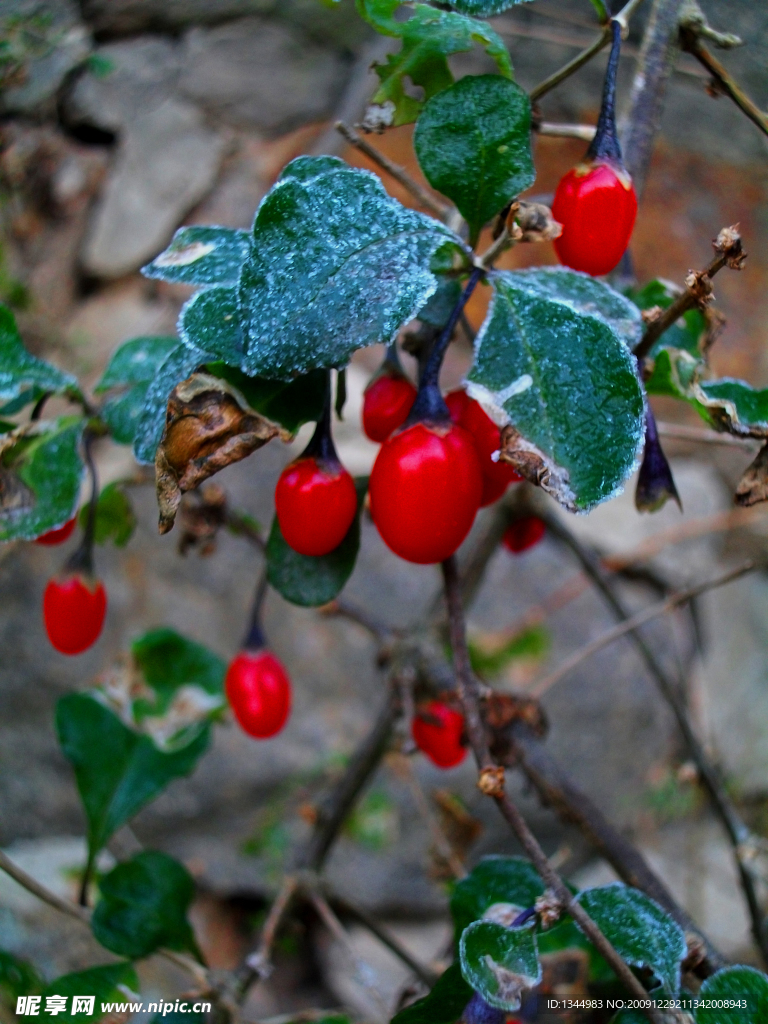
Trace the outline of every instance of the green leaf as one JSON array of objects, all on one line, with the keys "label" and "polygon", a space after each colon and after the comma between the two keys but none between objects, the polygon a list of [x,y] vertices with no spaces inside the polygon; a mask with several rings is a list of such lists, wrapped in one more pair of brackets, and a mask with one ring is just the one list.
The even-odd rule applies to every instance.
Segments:
[{"label": "green leaf", "polygon": [[42,979],[33,965],[12,955],[4,950],[0,950],[0,1003],[4,1003],[9,1008],[15,1010],[16,1001],[19,996],[41,993],[44,984]]},{"label": "green leaf", "polygon": [[245,360],[245,342],[241,325],[237,288],[218,286],[199,292],[188,301],[183,308],[179,320],[179,333],[186,345],[207,351],[213,357],[231,366],[239,367]]},{"label": "green leaf", "polygon": [[618,335],[632,349],[642,336],[643,324],[640,310],[633,302],[601,280],[595,278],[590,275],[563,267],[537,267],[529,269],[511,272],[509,276],[520,283],[522,287],[539,293],[542,297],[564,302],[583,314],[600,316],[607,321]]},{"label": "green leaf", "polygon": [[358,496],[358,509],[357,514],[346,536],[339,546],[328,554],[319,557],[303,555],[295,551],[284,541],[276,515],[273,521],[266,548],[267,566],[267,576],[270,584],[289,602],[304,607],[319,607],[334,599],[344,587],[354,568],[360,544],[360,514],[369,479],[355,479]]},{"label": "green leaf", "polygon": [[[671,326],[657,341],[649,352],[649,356],[652,360],[663,348],[678,349],[685,351],[695,357],[700,358],[702,354],[702,344],[707,328],[706,318],[700,310],[694,309],[688,311]],[[629,291],[629,297],[641,311],[657,306],[664,309],[671,305],[681,290],[667,281],[657,279],[651,281],[638,291]]]},{"label": "green leaf", "polygon": [[218,710],[224,705],[224,678],[227,666],[220,657],[204,646],[188,639],[170,628],[160,628],[148,632],[133,642],[131,651],[135,664],[142,674],[144,681],[153,693],[152,698],[138,697],[133,704],[133,720],[138,724],[148,718],[165,715],[183,690],[183,698],[189,702],[193,696],[192,690],[196,690],[215,699],[212,705],[198,694],[198,703],[202,705],[210,704],[209,711]]},{"label": "green leaf", "polygon": [[0,400],[18,400],[22,403],[5,409],[6,415],[19,410],[25,404],[37,401],[44,392],[80,394],[80,389],[76,378],[33,356],[25,349],[18,331],[14,316],[8,307],[0,303]]},{"label": "green leaf", "polygon": [[445,326],[462,293],[462,287],[459,281],[452,279],[445,279],[440,281],[437,289],[423,307],[419,310],[417,317],[421,322],[434,327],[441,328]]},{"label": "green leaf", "polygon": [[91,920],[92,933],[104,947],[121,956],[136,959],[148,956],[160,948],[197,953],[197,947],[187,917],[187,912],[195,894],[195,882],[182,864],[166,854],[155,851],[143,851],[117,866],[99,879],[100,896]]},{"label": "green leaf", "polygon": [[484,1000],[491,1005],[510,1012],[520,1008],[523,992],[537,984],[541,980],[542,972],[538,956],[534,927],[509,928],[491,921],[474,921],[462,934],[459,947],[462,976]]},{"label": "green leaf", "polygon": [[62,526],[72,518],[77,508],[84,468],[80,453],[80,445],[85,421],[79,417],[63,417],[55,421],[38,421],[0,436],[0,542],[18,539],[31,540],[52,529]]},{"label": "green leaf", "polygon": [[578,901],[627,963],[640,967],[646,966],[652,970],[668,995],[677,995],[680,983],[680,964],[687,951],[685,937],[679,925],[656,903],[640,891],[617,882],[611,885],[585,890],[576,897]]},{"label": "green leaf", "polygon": [[698,998],[703,1001],[746,1000],[749,1004],[747,1009],[737,1008],[722,1009],[706,1007],[697,1008],[694,1012],[695,1024],[763,1024],[768,1018],[768,977],[755,969],[747,966],[734,966],[720,970],[706,980],[701,987]]},{"label": "green leaf", "polygon": [[158,368],[146,391],[141,412],[136,419],[133,443],[134,455],[140,463],[153,463],[165,426],[168,398],[176,385],[185,380],[200,366],[209,361],[210,354],[202,350],[180,343],[174,348]]},{"label": "green leaf", "polygon": [[430,267],[433,256],[446,244],[458,252],[461,243],[442,223],[406,208],[388,196],[378,178],[368,172],[349,168],[343,161],[302,157],[292,162],[262,203],[255,220],[253,252],[243,268],[239,286],[239,302],[247,349],[241,368],[248,374],[288,380],[313,368],[344,366],[356,349],[378,342],[390,343],[402,325],[412,319],[437,287],[438,279]]},{"label": "green leaf", "polygon": [[525,2],[530,2],[530,0],[446,0],[449,4],[463,14],[485,17],[496,15],[512,7]]},{"label": "green leaf", "polygon": [[509,422],[522,435],[518,445],[528,467],[534,466],[538,483],[570,511],[585,511],[619,493],[625,480],[634,470],[644,437],[644,400],[634,357],[609,322],[600,316],[581,312],[574,303],[541,294],[537,286],[529,287],[522,276],[499,271],[493,275],[494,296],[488,316],[475,341],[474,363],[468,377],[470,395],[481,402],[500,422]]},{"label": "green leaf", "polygon": [[[104,544],[111,539],[116,547],[124,547],[130,539],[136,526],[136,518],[130,501],[119,482],[113,482],[102,490],[98,498],[94,539],[97,544]],[[80,525],[84,529],[88,519],[88,505],[82,507],[79,514]]]},{"label": "green leaf", "polygon": [[91,861],[119,828],[161,792],[170,781],[189,774],[208,745],[209,729],[204,729],[185,747],[169,752],[159,749],[149,736],[141,734],[128,727],[105,705],[88,693],[73,693],[60,698],[56,711],[56,726],[63,753],[73,766],[78,788],[87,815],[89,857]]},{"label": "green leaf", "polygon": [[472,997],[473,988],[462,978],[460,964],[454,963],[441,975],[428,995],[398,1013],[392,1020],[391,1024],[454,1024],[460,1017],[466,1005]]},{"label": "green leaf", "polygon": [[451,897],[450,906],[457,937],[461,934],[469,924],[481,918],[492,905],[499,904],[509,904],[521,911],[533,905],[537,897],[543,893],[544,885],[531,863],[523,858],[503,856],[492,856],[482,859],[468,876],[456,883]]},{"label": "green leaf", "polygon": [[589,981],[601,985],[609,985],[615,981],[616,977],[614,973],[602,956],[580,930],[571,917],[566,915],[555,924],[543,931],[537,932],[537,940],[540,957],[571,948],[581,949],[587,952],[589,959]]},{"label": "green leaf", "polygon": [[515,83],[499,76],[467,76],[427,101],[419,117],[414,134],[414,147],[422,170],[431,185],[454,202],[470,227],[470,245],[475,243],[482,227],[489,221],[513,198],[533,183],[535,176],[531,147],[531,109],[527,93]]},{"label": "green leaf", "polygon": [[[46,1005],[46,996],[61,996],[66,998],[66,1011],[56,1015],[55,1020],[61,1024],[83,1024],[83,1022],[94,1022],[113,1011],[101,1008],[104,1003],[124,1003],[128,1000],[136,1000],[139,989],[139,982],[132,964],[124,961],[61,976],[50,983],[44,990],[42,1006]],[[75,996],[95,996],[93,1014],[88,1014],[82,1011],[72,1014],[73,1000]]]},{"label": "green leaf", "polygon": [[497,676],[513,661],[523,658],[541,658],[548,652],[550,645],[549,633],[542,625],[531,627],[513,637],[503,645],[492,651],[485,650],[476,643],[470,641],[469,648],[472,669],[483,678]]},{"label": "green leaf", "polygon": [[237,282],[242,265],[248,255],[250,246],[250,235],[248,231],[214,226],[192,226],[179,229],[167,249],[141,270],[146,277],[193,285],[233,285]]},{"label": "green leaf", "polygon": [[474,44],[479,44],[496,63],[502,76],[510,79],[514,76],[509,54],[500,36],[486,23],[452,12],[441,11],[423,4],[413,4],[411,18],[404,21],[395,20],[394,15],[400,5],[400,0],[357,0],[358,13],[380,33],[402,39],[402,48],[398,53],[388,55],[385,62],[373,65],[381,83],[372,100],[373,104],[384,108],[385,120],[395,126],[412,122],[417,119],[423,103],[406,92],[405,79],[424,90],[424,100],[429,99],[453,83],[453,77],[447,59],[450,55],[471,50]]},{"label": "green leaf", "polygon": [[126,342],[115,351],[95,392],[116,391],[105,402],[101,414],[116,442],[123,444],[132,444],[135,436],[137,423],[143,409],[148,389],[166,358],[178,347],[180,341],[176,337],[154,336],[136,338]]},{"label": "green leaf", "polygon": [[320,369],[312,371],[291,381],[272,380],[260,377],[250,377],[241,371],[222,362],[207,363],[206,372],[224,379],[239,391],[250,408],[293,433],[305,422],[315,422],[321,417],[325,403],[326,387],[326,372]]}]

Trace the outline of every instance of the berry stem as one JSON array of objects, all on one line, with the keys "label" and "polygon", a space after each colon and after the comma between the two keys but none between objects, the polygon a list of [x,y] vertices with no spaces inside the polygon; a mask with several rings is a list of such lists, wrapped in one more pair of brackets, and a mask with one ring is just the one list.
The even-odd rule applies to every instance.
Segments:
[{"label": "berry stem", "polygon": [[621,45],[621,26],[617,20],[612,20],[610,24],[612,43],[604,83],[602,102],[595,135],[587,152],[587,159],[607,159],[621,163],[622,156],[616,128],[615,110],[616,88],[616,81]]},{"label": "berry stem", "polygon": [[416,399],[406,422],[406,426],[423,421],[438,423],[450,422],[450,415],[439,389],[439,376],[444,357],[456,326],[466,305],[485,271],[483,267],[474,267],[471,273],[463,292],[451,313],[446,324],[429,353],[420,376],[418,393]]},{"label": "berry stem", "polygon": [[313,458],[320,462],[339,464],[339,459],[333,442],[331,428],[331,412],[332,406],[330,369],[326,373],[326,390],[324,408],[312,437],[300,458]]},{"label": "berry stem", "polygon": [[262,625],[262,610],[268,587],[267,570],[265,566],[258,580],[254,596],[249,625],[242,646],[247,651],[259,651],[267,645]]},{"label": "berry stem", "polygon": [[98,476],[92,452],[92,443],[94,439],[94,435],[86,429],[83,438],[83,447],[84,459],[91,482],[90,496],[87,508],[85,528],[81,543],[65,564],[65,571],[71,573],[80,573],[89,577],[93,576],[93,551],[99,493]]}]

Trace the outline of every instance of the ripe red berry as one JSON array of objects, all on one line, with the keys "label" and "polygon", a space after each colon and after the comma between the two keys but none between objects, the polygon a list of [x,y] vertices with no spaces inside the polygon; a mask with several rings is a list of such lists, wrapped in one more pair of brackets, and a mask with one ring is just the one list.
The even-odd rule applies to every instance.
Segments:
[{"label": "ripe red berry", "polygon": [[553,242],[560,262],[568,267],[596,276],[607,274],[617,266],[629,243],[637,212],[637,200],[630,176],[620,165],[610,160],[597,159],[580,164],[565,175],[558,185],[552,207],[553,218],[562,224],[562,234]]},{"label": "ripe red berry", "polygon": [[90,647],[100,635],[106,613],[107,597],[102,581],[92,579],[79,573],[72,573],[59,578],[53,578],[48,582],[43,599],[44,622],[49,639],[54,648],[63,654],[74,655],[81,653]]},{"label": "ripe red berry", "polygon": [[383,442],[399,427],[404,423],[416,397],[416,388],[404,375],[392,372],[387,369],[372,380],[366,388],[364,394],[362,418],[363,430],[370,440],[377,442]]},{"label": "ripe red berry", "polygon": [[507,528],[501,541],[507,549],[514,554],[518,554],[538,544],[544,537],[546,530],[544,522],[539,517],[531,516],[518,519]]},{"label": "ripe red berry", "polygon": [[472,399],[464,390],[460,389],[448,394],[445,399],[453,420],[469,432],[475,441],[483,477],[483,489],[480,506],[485,507],[501,497],[511,483],[518,482],[522,479],[512,466],[501,461],[493,462],[492,455],[500,449],[500,429],[487,414],[479,403]]},{"label": "ripe red berry", "polygon": [[291,708],[291,683],[286,671],[280,661],[268,650],[242,650],[237,654],[228,667],[225,680],[225,689],[228,700],[238,723],[247,734],[256,739],[267,739],[280,732],[288,719]]},{"label": "ripe red berry", "polygon": [[65,542],[72,534],[76,525],[76,516],[60,527],[50,530],[37,537],[34,542],[37,544],[45,546],[53,546]]},{"label": "ripe red berry", "polygon": [[287,466],[279,478],[275,494],[276,513],[282,534],[287,544],[301,555],[320,556],[333,551],[345,537],[356,515],[357,499],[354,483],[349,473],[336,461],[305,455]]},{"label": "ripe red berry", "polygon": [[452,768],[462,762],[467,752],[462,742],[464,731],[464,718],[459,712],[441,701],[433,700],[426,705],[422,712],[414,717],[412,725],[412,735],[417,746],[437,766],[444,769]]},{"label": "ripe red berry", "polygon": [[406,560],[419,564],[428,564],[442,561],[454,553],[468,534],[478,509],[482,491],[482,476],[473,439],[464,429],[451,423],[433,424],[418,422],[397,432],[382,445],[372,470],[369,486],[372,517],[381,536],[393,552]]}]

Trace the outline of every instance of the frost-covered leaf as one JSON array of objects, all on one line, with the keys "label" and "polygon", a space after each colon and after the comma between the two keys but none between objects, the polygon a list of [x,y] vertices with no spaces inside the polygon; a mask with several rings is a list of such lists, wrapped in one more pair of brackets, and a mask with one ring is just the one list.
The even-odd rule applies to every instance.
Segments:
[{"label": "frost-covered leaf", "polygon": [[412,319],[437,287],[438,280],[430,265],[442,246],[462,253],[459,240],[442,223],[406,208],[388,196],[378,178],[369,172],[352,169],[339,160],[302,157],[291,163],[261,204],[255,220],[253,252],[243,267],[238,293],[246,350],[240,369],[249,374],[286,380],[312,369],[344,366],[355,349],[378,342],[390,342],[403,324]]},{"label": "frost-covered leaf", "polygon": [[493,275],[494,297],[486,320],[476,339],[474,362],[468,377],[468,390],[500,424],[506,423],[504,450],[518,470],[572,511],[585,511],[616,494],[634,469],[644,434],[644,402],[633,355],[608,321],[599,315],[583,313],[575,304],[527,285],[522,275],[500,272]]},{"label": "frost-covered leaf", "polygon": [[471,50],[474,44],[479,44],[496,63],[502,76],[512,79],[513,75],[509,54],[501,38],[488,24],[457,13],[442,11],[424,4],[413,4],[411,16],[406,20],[397,20],[394,16],[402,0],[357,0],[358,11],[379,33],[402,39],[402,49],[397,53],[388,55],[384,63],[373,65],[381,84],[372,101],[374,106],[392,111],[388,124],[400,125],[416,121],[424,101],[415,98],[406,91],[405,78],[425,91],[423,99],[427,100],[454,82],[447,59],[450,55]]},{"label": "frost-covered leaf", "polygon": [[0,542],[18,539],[31,540],[50,530],[59,528],[71,519],[77,508],[84,468],[80,453],[80,447],[85,421],[79,417],[63,417],[55,421],[36,421],[0,435]]},{"label": "frost-covered leaf", "polygon": [[590,275],[563,267],[537,267],[524,270],[510,272],[510,277],[519,281],[523,287],[539,292],[543,297],[568,303],[581,313],[601,316],[630,347],[634,347],[642,335],[643,327],[640,310],[633,302],[601,280]]},{"label": "frost-covered leaf", "polygon": [[[102,1009],[104,1003],[125,1003],[130,1000],[137,1001],[139,989],[139,982],[133,964],[122,961],[111,964],[64,975],[51,982],[42,993],[42,1007],[46,1007],[46,997],[51,996],[63,996],[66,1000],[66,1010],[52,1018],[61,1024],[81,1024],[84,1020],[94,1024],[103,1017],[112,1015],[113,1011]],[[93,1015],[88,1015],[82,1008],[74,1014],[73,996],[95,997]]]},{"label": "frost-covered leaf", "polygon": [[506,856],[489,856],[480,861],[468,876],[456,883],[451,897],[450,906],[457,938],[468,925],[481,918],[492,905],[499,904],[513,905],[520,911],[532,906],[545,889],[541,879],[531,863],[523,858]]},{"label": "frost-covered leaf", "polygon": [[0,400],[11,404],[4,406],[4,412],[9,415],[19,410],[26,404],[35,402],[46,392],[78,395],[80,391],[77,379],[27,352],[20,337],[13,314],[8,307],[0,303]]},{"label": "frost-covered leaf", "polygon": [[367,478],[355,479],[358,498],[357,514],[344,539],[336,549],[323,556],[309,556],[298,553],[287,544],[282,535],[277,517],[273,521],[266,548],[268,581],[288,602],[305,607],[317,607],[326,604],[337,596],[344,587],[354,568],[360,544],[360,514],[368,482]]},{"label": "frost-covered leaf", "polygon": [[56,711],[56,725],[62,751],[74,768],[77,785],[87,818],[89,858],[91,862],[118,829],[164,789],[171,780],[190,774],[209,743],[209,729],[205,728],[188,744],[168,752],[160,749],[150,737],[128,727],[99,699],[87,693],[73,693],[60,698]]},{"label": "frost-covered leaf", "polygon": [[463,977],[490,1005],[511,1012],[518,1010],[521,1004],[523,993],[541,981],[542,972],[538,956],[535,932],[533,927],[511,928],[485,919],[469,925],[462,934],[459,946],[460,963]]},{"label": "frost-covered leaf", "polygon": [[106,948],[120,956],[132,959],[147,957],[160,948],[197,953],[197,947],[186,915],[195,894],[195,883],[186,868],[173,858],[161,852],[146,850],[117,865],[99,880],[99,897],[91,921],[91,928],[96,939]]},{"label": "frost-covered leaf", "polygon": [[397,1014],[392,1020],[391,1024],[454,1024],[460,1017],[466,1005],[472,997],[473,989],[462,977],[460,965],[455,962],[442,974],[428,994]]},{"label": "frost-covered leaf", "polygon": [[532,184],[535,178],[530,133],[531,112],[528,94],[515,83],[499,76],[467,76],[428,100],[419,116],[414,136],[414,147],[422,170],[431,185],[454,202],[470,227],[470,243],[474,244],[482,227],[496,215],[510,200]]},{"label": "frost-covered leaf", "polygon": [[[130,539],[136,526],[136,519],[130,500],[119,482],[113,482],[105,487],[100,493],[98,498],[94,539],[97,544],[103,544],[110,540],[118,547],[124,547]],[[80,511],[79,518],[81,527],[85,529],[88,517],[88,506],[84,505]]]},{"label": "frost-covered leaf", "polygon": [[[697,998],[703,1002],[711,1001],[715,1006],[701,1006],[694,1011],[695,1024],[764,1024],[768,1019],[768,977],[754,968],[746,966],[732,966],[719,971],[704,981]],[[746,1001],[747,1007],[735,1006],[742,1001]],[[726,1003],[722,1008],[718,1008],[717,1003]]]},{"label": "frost-covered leaf", "polygon": [[181,343],[176,345],[157,369],[146,391],[141,411],[136,419],[133,443],[135,457],[139,462],[153,463],[165,427],[168,401],[171,393],[179,382],[187,379],[197,368],[211,359],[210,353]]},{"label": "frost-covered leaf", "polygon": [[179,344],[178,338],[165,336],[151,336],[132,339],[121,345],[114,353],[101,380],[95,389],[96,393],[113,392],[106,400],[102,410],[102,417],[106,422],[115,441],[122,444],[131,444],[134,439],[137,423],[143,409],[148,389],[163,362]]},{"label": "frost-covered leaf", "polygon": [[433,327],[441,328],[445,326],[461,295],[462,289],[460,281],[449,279],[441,280],[437,289],[417,314],[418,318],[421,322]]},{"label": "frost-covered leaf", "polygon": [[[692,309],[683,314],[657,341],[650,351],[649,358],[653,359],[663,348],[680,349],[695,357],[701,356],[703,342],[707,328],[707,321],[700,309]],[[645,285],[642,289],[629,293],[629,297],[641,311],[657,306],[664,309],[671,305],[680,293],[680,289],[670,282],[658,278]]]},{"label": "frost-covered leaf", "polygon": [[488,17],[499,14],[508,9],[521,3],[530,2],[530,0],[446,0],[449,4],[460,12],[469,15],[484,17]]},{"label": "frost-covered leaf", "polygon": [[679,925],[657,904],[643,893],[622,883],[616,883],[607,886],[584,890],[577,897],[578,901],[625,961],[635,966],[651,968],[668,995],[677,995],[680,983],[680,964],[687,952],[685,937]]},{"label": "frost-covered leaf", "polygon": [[322,415],[326,394],[326,370],[314,370],[291,381],[273,380],[260,377],[250,377],[241,371],[222,362],[208,363],[205,368],[208,373],[226,380],[242,394],[250,408],[280,425],[286,430],[294,434],[303,423],[317,421]]},{"label": "frost-covered leaf", "polygon": [[250,244],[250,235],[249,231],[213,226],[192,226],[179,229],[167,249],[141,270],[146,277],[194,285],[233,285],[237,282],[242,265],[248,255]]},{"label": "frost-covered leaf", "polygon": [[245,361],[245,341],[240,319],[237,288],[233,287],[212,287],[193,296],[183,307],[179,318],[178,327],[180,336],[187,345],[209,352],[212,357],[234,367],[240,367]]}]

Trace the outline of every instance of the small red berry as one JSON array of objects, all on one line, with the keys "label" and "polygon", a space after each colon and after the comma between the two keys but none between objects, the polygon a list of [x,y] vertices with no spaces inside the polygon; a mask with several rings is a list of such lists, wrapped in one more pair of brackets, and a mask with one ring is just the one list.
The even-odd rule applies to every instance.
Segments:
[{"label": "small red berry", "polygon": [[73,518],[60,527],[47,531],[35,539],[34,543],[45,546],[52,546],[60,544],[67,540],[72,534],[76,525],[76,517]]},{"label": "small red berry", "polygon": [[279,660],[269,651],[242,650],[237,654],[228,667],[225,680],[225,689],[228,700],[238,723],[247,734],[256,739],[266,739],[274,736],[282,730],[289,716],[291,708],[291,684],[287,672]]},{"label": "small red berry", "polygon": [[420,564],[429,564],[442,561],[454,553],[468,534],[478,509],[482,490],[482,477],[472,436],[461,427],[451,423],[431,425],[425,422],[418,422],[396,433],[382,445],[372,470],[369,486],[372,517],[381,536],[393,552],[405,560]]},{"label": "small red berry", "polygon": [[531,516],[518,519],[507,528],[502,539],[504,545],[511,553],[518,554],[538,544],[544,537],[546,530],[545,524],[539,517]]},{"label": "small red berry", "polygon": [[470,401],[470,398],[464,389],[461,388],[448,393],[444,396],[444,400],[448,408],[452,421],[457,424],[462,425],[463,416]]},{"label": "small red berry", "polygon": [[301,555],[322,556],[334,550],[345,537],[355,517],[357,508],[357,495],[352,477],[338,462],[304,455],[287,466],[279,478],[275,494],[276,513],[282,534],[287,544]]},{"label": "small red berry", "polygon": [[629,243],[637,212],[637,200],[630,176],[621,166],[610,160],[595,159],[581,164],[567,173],[561,180],[557,188],[552,208],[553,218],[562,224],[562,234],[553,242],[561,264],[597,277],[606,274],[617,266]]},{"label": "small red berry", "polygon": [[66,655],[76,655],[88,649],[97,639],[101,632],[106,612],[107,599],[105,589],[101,581],[92,579],[77,573],[49,580],[43,598],[44,621],[49,640],[55,649]]},{"label": "small red berry", "polygon": [[464,390],[460,389],[444,396],[454,422],[458,423],[472,435],[478,452],[483,479],[483,490],[480,506],[485,507],[499,499],[511,483],[518,482],[522,479],[512,466],[500,461],[495,462],[491,456],[500,449],[500,430],[478,402],[470,397]]},{"label": "small red berry", "polygon": [[373,379],[366,388],[364,394],[362,418],[363,429],[367,437],[374,442],[383,442],[399,427],[404,423],[416,397],[416,387],[403,375],[385,370]]},{"label": "small red berry", "polygon": [[422,713],[415,716],[412,723],[412,733],[414,741],[421,751],[437,766],[444,769],[452,768],[462,762],[467,752],[463,743],[464,725],[464,718],[459,712],[440,701],[434,700],[427,704]]}]

